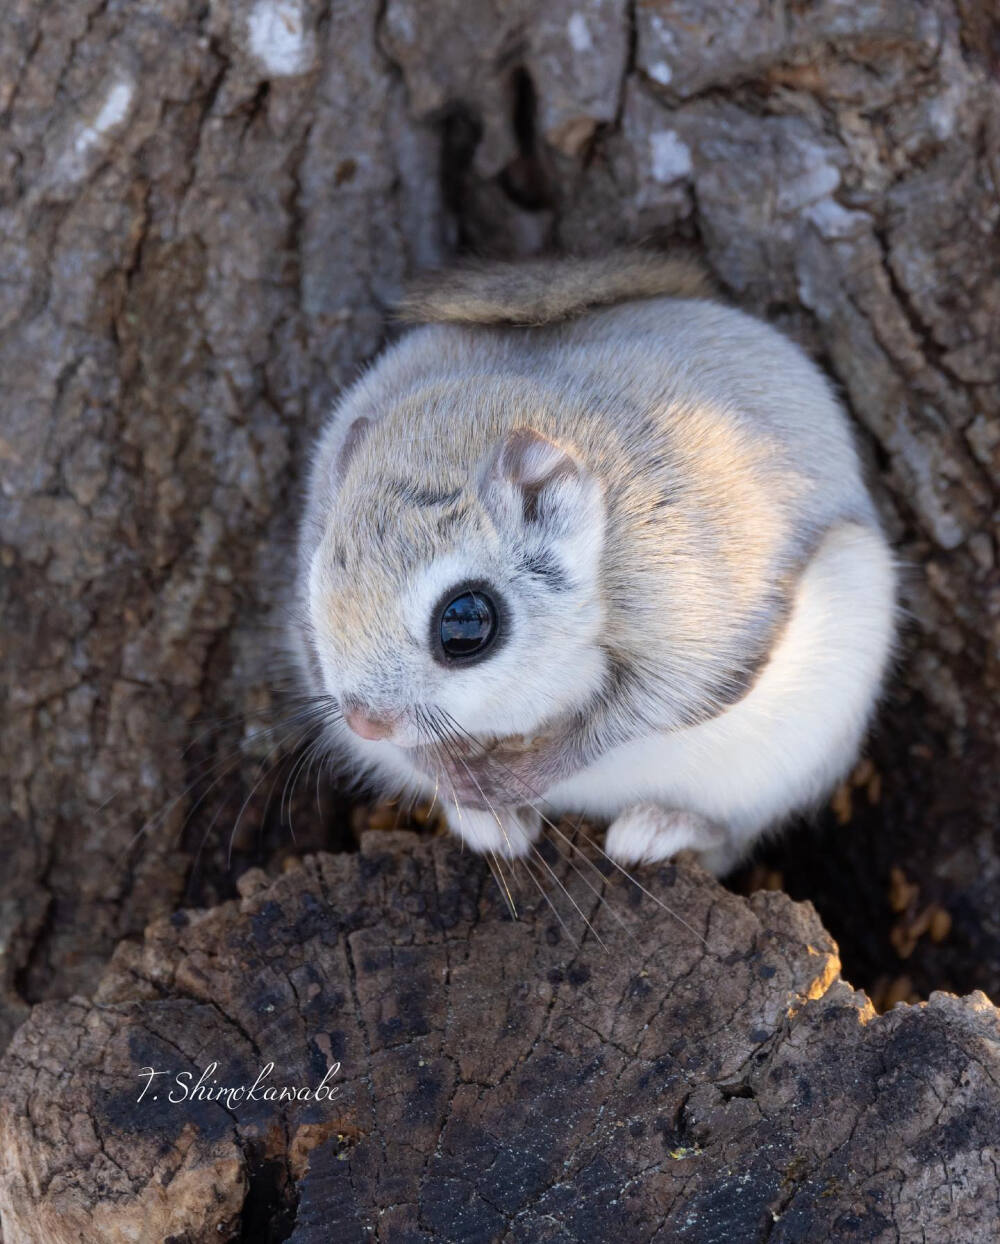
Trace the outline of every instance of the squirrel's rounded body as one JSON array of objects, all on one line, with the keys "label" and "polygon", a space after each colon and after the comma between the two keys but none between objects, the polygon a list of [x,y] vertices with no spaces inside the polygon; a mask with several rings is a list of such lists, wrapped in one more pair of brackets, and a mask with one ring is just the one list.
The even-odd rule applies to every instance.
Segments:
[{"label": "squirrel's rounded body", "polygon": [[[337,698],[354,730],[338,718],[330,731],[350,757],[397,789],[438,793],[453,828],[477,848],[516,854],[532,839],[545,806],[611,818],[638,804],[654,805],[617,822],[607,849],[624,862],[695,847],[717,871],[730,866],[762,831],[823,796],[855,759],[887,662],[893,635],[893,564],[862,477],[847,418],[824,377],[804,352],[768,325],[704,297],[689,268],[673,269],[630,255],[591,271],[592,301],[585,266],[568,261],[545,269],[515,268],[510,292],[500,268],[416,300],[417,313],[444,320],[407,332],[341,400],[317,448],[300,548],[299,594],[309,624],[297,634],[308,689]],[[440,648],[441,607],[449,592],[489,609],[493,629],[483,655],[451,657]],[[646,284],[627,279],[630,263],[645,275]],[[547,300],[540,310],[529,299],[538,286]],[[631,284],[646,296],[618,302]]]}]

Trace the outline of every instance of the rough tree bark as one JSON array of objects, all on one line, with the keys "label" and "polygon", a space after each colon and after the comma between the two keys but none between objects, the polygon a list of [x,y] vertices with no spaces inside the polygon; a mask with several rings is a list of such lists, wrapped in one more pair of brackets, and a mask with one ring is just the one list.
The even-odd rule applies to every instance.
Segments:
[{"label": "rough tree bark", "polygon": [[[835,947],[811,908],[776,892],[740,899],[684,863],[644,873],[650,895],[557,858],[552,866],[595,928],[592,935],[555,885],[564,926],[522,876],[519,922],[512,922],[485,867],[449,842],[372,831],[357,854],[311,856],[271,884],[259,871],[244,874],[243,900],[151,926],[143,944],[122,943],[94,1000],[42,1003],[13,1039],[0,1074],[0,1143],[10,1162],[0,1193],[6,1244],[150,1241],[426,1242],[553,1241],[917,1241],[993,1244],[1000,1232],[997,1119],[1000,1115],[1000,1015],[984,996],[935,995],[928,1004],[876,1016],[867,998],[839,979]],[[335,1060],[341,1064],[334,1101],[287,1104],[180,1099],[217,1059],[208,1086],[250,1085],[268,1060],[276,1063],[271,1083],[314,1087]],[[163,1072],[139,1102],[146,1067]],[[671,905],[684,924],[656,908],[651,895]]]},{"label": "rough tree bark", "polygon": [[[770,318],[808,345],[848,400],[906,576],[910,625],[867,768],[820,829],[791,836],[770,857],[794,892],[814,896],[860,984],[906,966],[913,989],[999,990],[1000,586],[994,535],[1000,470],[1000,25],[993,6],[976,0],[818,0],[810,4],[613,0],[542,4],[397,0],[5,0],[0,48],[0,596],[3,602],[4,699],[0,730],[0,1046],[40,1000],[92,992],[115,944],[177,908],[186,888],[207,905],[254,854],[252,836],[227,868],[227,834],[272,743],[252,731],[274,718],[285,673],[275,655],[304,450],[335,393],[386,338],[386,310],[405,275],[464,249],[493,254],[600,248],[628,238],[695,247],[734,302]],[[295,823],[301,841],[337,846],[342,818],[306,814]],[[266,785],[250,798],[244,825],[274,820]],[[216,759],[221,781],[208,798],[182,792]],[[932,908],[950,915],[940,941],[927,935]],[[205,724],[236,717],[184,751]],[[249,759],[224,760],[237,742]]]}]

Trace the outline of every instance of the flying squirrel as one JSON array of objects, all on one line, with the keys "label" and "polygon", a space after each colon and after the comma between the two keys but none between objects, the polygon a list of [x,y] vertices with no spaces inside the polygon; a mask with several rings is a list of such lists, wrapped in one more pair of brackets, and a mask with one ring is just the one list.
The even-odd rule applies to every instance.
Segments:
[{"label": "flying squirrel", "polygon": [[527,853],[553,810],[612,820],[605,851],[620,864],[657,861],[689,848],[717,875],[732,869],[761,834],[824,798],[855,762],[892,651],[895,613],[895,566],[861,472],[847,416],[819,368],[776,328],[717,301],[703,272],[689,261],[639,250],[593,259],[553,258],[513,264],[473,264],[417,280],[401,301],[401,318],[417,322],[338,400],[313,452],[299,545],[293,642],[307,697],[330,707],[324,725],[332,751],[389,792],[439,799],[450,829],[477,851],[516,857]]}]

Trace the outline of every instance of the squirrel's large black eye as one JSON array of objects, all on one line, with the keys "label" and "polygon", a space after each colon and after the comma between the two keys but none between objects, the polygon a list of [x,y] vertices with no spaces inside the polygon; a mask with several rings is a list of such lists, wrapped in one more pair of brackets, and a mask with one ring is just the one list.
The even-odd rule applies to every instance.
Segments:
[{"label": "squirrel's large black eye", "polygon": [[498,631],[498,609],[492,598],[483,590],[476,588],[460,592],[446,602],[440,612],[439,631],[439,641],[445,658],[453,660],[466,660],[484,655],[494,642]]}]

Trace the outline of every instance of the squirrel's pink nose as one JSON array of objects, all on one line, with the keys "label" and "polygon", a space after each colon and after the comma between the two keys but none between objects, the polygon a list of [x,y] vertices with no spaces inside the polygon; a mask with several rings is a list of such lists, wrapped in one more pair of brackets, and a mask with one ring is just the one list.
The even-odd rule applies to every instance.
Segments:
[{"label": "squirrel's pink nose", "polygon": [[345,711],[344,717],[347,724],[357,735],[366,740],[380,740],[389,736],[394,730],[396,723],[392,718],[375,716],[360,708],[350,708]]}]

